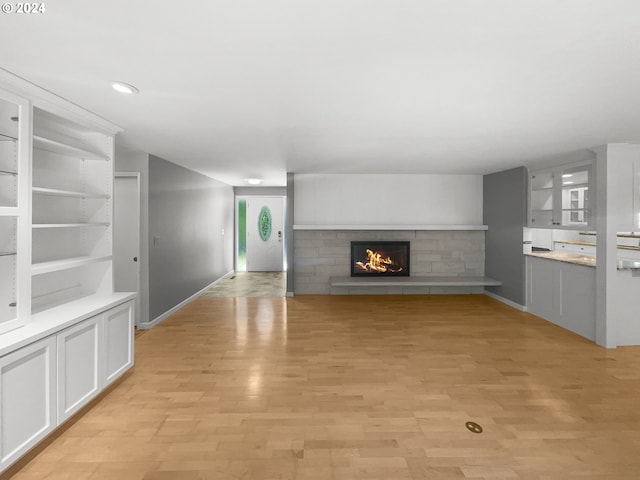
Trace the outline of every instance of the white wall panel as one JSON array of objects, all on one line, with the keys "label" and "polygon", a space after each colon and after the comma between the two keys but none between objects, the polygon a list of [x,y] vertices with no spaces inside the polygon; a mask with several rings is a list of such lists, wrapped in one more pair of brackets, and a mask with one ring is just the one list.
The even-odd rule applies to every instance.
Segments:
[{"label": "white wall panel", "polygon": [[347,174],[295,174],[295,212],[294,223],[302,225],[359,225],[374,224],[417,225],[442,224],[447,225],[462,224],[469,225],[482,224],[482,213],[483,188],[481,175],[465,175]]}]

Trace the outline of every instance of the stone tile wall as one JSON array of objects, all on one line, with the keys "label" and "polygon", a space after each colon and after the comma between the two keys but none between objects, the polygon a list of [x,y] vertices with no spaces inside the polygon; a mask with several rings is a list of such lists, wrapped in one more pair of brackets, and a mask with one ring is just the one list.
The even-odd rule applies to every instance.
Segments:
[{"label": "stone tile wall", "polygon": [[[485,231],[376,231],[302,230],[295,230],[294,235],[294,248],[295,294],[336,294],[373,293],[365,289],[330,289],[330,277],[350,277],[350,241],[355,240],[407,240],[411,242],[410,251],[410,276],[426,277],[431,276],[484,276]],[[481,293],[483,288],[447,287],[408,287],[401,289],[393,287],[381,292],[375,289],[377,293]]]}]

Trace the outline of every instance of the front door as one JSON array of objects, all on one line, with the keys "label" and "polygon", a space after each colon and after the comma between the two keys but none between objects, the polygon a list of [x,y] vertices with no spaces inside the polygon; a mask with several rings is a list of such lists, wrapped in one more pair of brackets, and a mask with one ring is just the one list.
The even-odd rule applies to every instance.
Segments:
[{"label": "front door", "polygon": [[284,207],[284,197],[247,197],[246,232],[246,261],[247,271],[283,271]]}]

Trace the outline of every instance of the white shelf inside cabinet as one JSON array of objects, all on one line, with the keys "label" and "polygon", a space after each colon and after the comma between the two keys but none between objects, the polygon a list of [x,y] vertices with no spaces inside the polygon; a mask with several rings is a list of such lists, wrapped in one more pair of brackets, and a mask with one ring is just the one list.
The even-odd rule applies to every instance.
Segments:
[{"label": "white shelf inside cabinet", "polygon": [[100,294],[88,295],[32,315],[30,321],[22,327],[0,335],[0,357],[23,346],[60,331],[79,322],[125,302],[136,297],[136,293],[113,293],[109,294]]},{"label": "white shelf inside cabinet", "polygon": [[107,222],[100,222],[96,223],[64,223],[42,224],[33,224],[32,228],[36,229],[55,228],[68,228],[91,227],[105,227],[111,225]]},{"label": "white shelf inside cabinet", "polygon": [[34,148],[47,151],[58,154],[75,157],[86,160],[96,160],[109,161],[109,157],[99,153],[93,152],[69,145],[53,140],[44,137],[34,136],[33,141]]},{"label": "white shelf inside cabinet", "polygon": [[12,136],[0,133],[0,141],[9,141],[16,142],[18,139]]},{"label": "white shelf inside cabinet", "polygon": [[32,187],[32,193],[40,195],[59,196],[63,197],[84,198],[90,198],[101,199],[99,198],[109,199],[111,195],[107,194],[85,192],[81,192],[62,190],[39,187]]},{"label": "white shelf inside cabinet", "polygon": [[19,216],[19,209],[16,207],[0,207],[0,217],[4,217],[11,216],[15,217]]},{"label": "white shelf inside cabinet", "polygon": [[112,256],[93,257],[89,256],[81,256],[79,257],[75,257],[52,261],[43,262],[32,264],[32,275],[37,275],[59,271],[79,267],[90,264],[104,262],[112,260]]}]

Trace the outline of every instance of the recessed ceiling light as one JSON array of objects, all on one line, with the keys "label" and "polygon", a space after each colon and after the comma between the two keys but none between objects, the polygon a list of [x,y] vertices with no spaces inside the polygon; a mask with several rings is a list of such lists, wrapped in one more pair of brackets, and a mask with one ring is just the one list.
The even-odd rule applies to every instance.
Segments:
[{"label": "recessed ceiling light", "polygon": [[263,181],[262,179],[256,178],[249,178],[245,180],[247,181],[246,182],[251,185],[258,185],[262,183]]},{"label": "recessed ceiling light", "polygon": [[137,94],[139,93],[139,89],[132,85],[122,82],[112,82],[111,86],[115,90],[120,93],[127,94]]}]

